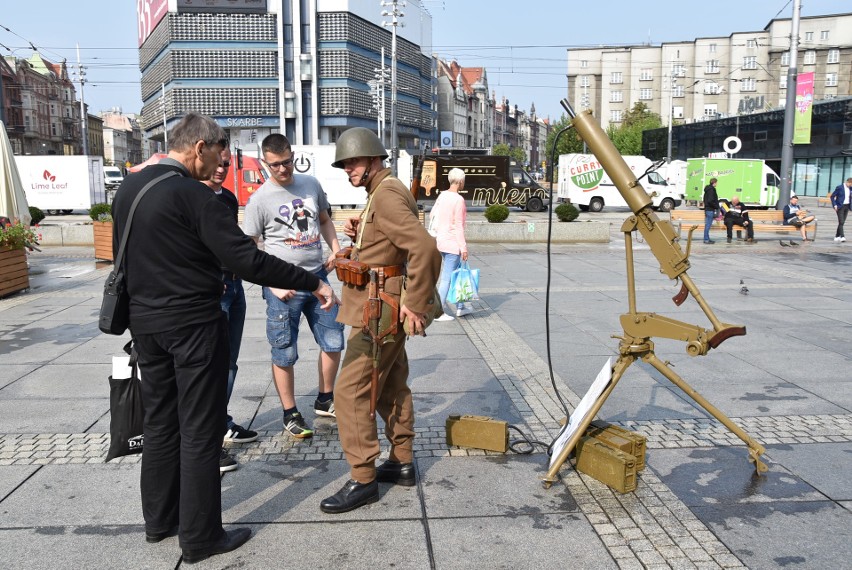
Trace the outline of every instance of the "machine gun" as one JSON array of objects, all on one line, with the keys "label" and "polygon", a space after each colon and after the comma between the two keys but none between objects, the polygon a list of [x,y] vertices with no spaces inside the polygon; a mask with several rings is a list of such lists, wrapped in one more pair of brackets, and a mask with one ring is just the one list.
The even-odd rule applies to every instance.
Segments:
[{"label": "machine gun", "polygon": [[[677,236],[670,222],[659,219],[651,207],[651,200],[613,144],[593,118],[590,109],[577,114],[564,98],[561,103],[567,112],[572,126],[594,154],[633,212],[621,226],[625,242],[629,312],[620,316],[623,335],[613,337],[619,339],[619,356],[613,367],[610,381],[551,464],[543,482],[547,488],[556,480],[556,474],[629,366],[638,359],[646,362],[681,389],[709,413],[745,442],[749,449],[749,458],[758,473],[766,472],[767,466],[759,459],[766,449],[691,387],[654,353],[653,336],[686,342],[686,353],[691,356],[703,356],[729,338],[746,334],[745,326],[723,323],[718,319],[687,272],[690,267],[689,256],[695,225],[690,229],[685,253],[680,247]],[[662,272],[670,278],[681,282],[681,289],[672,299],[675,305],[679,306],[692,296],[711,323],[712,328],[704,328],[648,312],[637,312],[632,241],[632,231],[639,231],[659,263]]]}]

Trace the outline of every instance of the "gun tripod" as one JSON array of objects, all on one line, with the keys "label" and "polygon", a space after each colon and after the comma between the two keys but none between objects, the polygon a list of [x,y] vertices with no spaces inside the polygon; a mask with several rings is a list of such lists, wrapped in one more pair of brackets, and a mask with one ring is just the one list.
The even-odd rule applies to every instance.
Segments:
[{"label": "gun tripod", "polygon": [[728,338],[745,334],[745,327],[723,323],[718,320],[686,272],[693,230],[698,226],[691,227],[686,252],[671,256],[671,268],[678,267],[677,274],[682,283],[682,288],[673,300],[676,305],[682,304],[691,293],[713,325],[711,330],[647,312],[637,312],[632,237],[631,232],[640,229],[654,250],[655,241],[669,240],[669,246],[677,245],[669,222],[660,222],[648,208],[643,208],[637,214],[627,219],[621,228],[625,239],[629,312],[620,316],[624,334],[612,338],[619,338],[619,356],[613,367],[610,382],[581,421],[551,466],[544,479],[544,485],[549,488],[556,479],[557,473],[627,369],[638,359],[652,366],[743,441],[749,447],[749,461],[754,464],[757,473],[767,472],[767,466],[759,459],[766,449],[695,390],[673,371],[669,363],[661,360],[656,355],[651,337],[659,337],[685,341],[687,353],[692,356],[706,355],[710,348],[715,348]]}]

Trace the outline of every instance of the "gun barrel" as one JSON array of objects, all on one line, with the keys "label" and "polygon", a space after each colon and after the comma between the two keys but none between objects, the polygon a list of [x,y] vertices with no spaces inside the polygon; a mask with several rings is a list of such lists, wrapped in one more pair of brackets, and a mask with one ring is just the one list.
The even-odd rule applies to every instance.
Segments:
[{"label": "gun barrel", "polygon": [[638,181],[635,173],[631,170],[604,131],[594,120],[589,109],[573,116],[572,124],[591,151],[596,157],[633,212],[637,214],[644,208],[648,207],[652,204],[652,200]]}]

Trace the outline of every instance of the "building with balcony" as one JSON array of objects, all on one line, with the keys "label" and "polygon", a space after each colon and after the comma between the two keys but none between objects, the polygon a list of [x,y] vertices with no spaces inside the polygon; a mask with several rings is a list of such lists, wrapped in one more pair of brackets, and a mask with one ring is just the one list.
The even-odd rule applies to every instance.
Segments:
[{"label": "building with balcony", "polygon": [[82,148],[80,113],[74,86],[69,77],[66,62],[52,63],[35,51],[29,58],[3,57],[3,95],[4,111],[11,120],[6,123],[15,154],[81,154]]},{"label": "building with balcony", "polygon": [[493,144],[494,99],[489,97],[487,73],[484,67],[461,67],[456,61],[448,62],[436,59],[437,73],[438,127],[441,134],[440,147],[491,149]]},{"label": "building with balcony", "polygon": [[[257,144],[270,132],[283,132],[293,144],[332,144],[343,130],[356,126],[377,128],[377,111],[374,106],[371,82],[382,67],[382,52],[387,66],[391,59],[391,30],[382,24],[381,5],[373,0],[262,0],[250,2],[193,3],[185,0],[173,2],[159,2],[162,8],[140,24],[139,51],[143,107],[141,124],[145,137],[163,141],[163,128],[171,128],[187,111],[197,111],[213,117],[246,151],[257,151]],[[424,144],[432,144],[436,131],[431,43],[431,17],[418,0],[409,0],[404,8],[406,27],[397,27],[397,129],[400,148],[419,148]],[[386,109],[390,109],[390,85],[385,85]]]},{"label": "building with balcony", "polygon": [[[785,107],[788,69],[790,61],[789,42],[792,24],[791,18],[775,18],[763,30],[734,32],[729,35],[699,38],[653,46],[646,45],[571,49],[568,53],[568,97],[575,109],[591,108],[603,127],[620,124],[626,113],[638,102],[645,103],[651,111],[660,115],[665,125],[670,121],[690,122],[763,112]],[[797,67],[799,73],[814,72],[815,101],[852,95],[852,13],[801,17]]]}]

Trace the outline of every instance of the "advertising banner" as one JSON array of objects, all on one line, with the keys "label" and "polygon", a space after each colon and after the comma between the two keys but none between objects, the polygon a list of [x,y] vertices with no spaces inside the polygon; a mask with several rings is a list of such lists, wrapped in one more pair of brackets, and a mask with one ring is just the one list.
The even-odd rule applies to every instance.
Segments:
[{"label": "advertising banner", "polygon": [[814,72],[798,73],[796,84],[796,95],[794,129],[793,144],[810,144],[811,140],[811,130],[814,90]]},{"label": "advertising banner", "polygon": [[452,131],[441,131],[440,142],[440,148],[453,148],[453,135]]},{"label": "advertising banner", "polygon": [[138,47],[141,47],[144,42],[153,31],[168,11],[168,0],[137,0],[138,32]]}]

